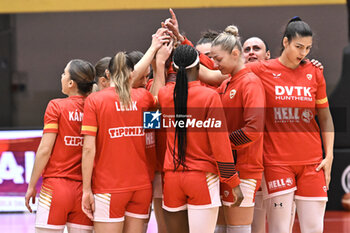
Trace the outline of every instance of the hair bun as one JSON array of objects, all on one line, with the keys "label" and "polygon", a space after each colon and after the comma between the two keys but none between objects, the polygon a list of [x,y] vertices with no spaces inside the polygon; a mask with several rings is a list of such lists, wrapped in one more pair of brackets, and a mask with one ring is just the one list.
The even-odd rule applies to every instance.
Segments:
[{"label": "hair bun", "polygon": [[231,34],[237,37],[239,36],[238,29],[237,27],[233,25],[230,25],[226,27],[224,31],[226,33]]},{"label": "hair bun", "polygon": [[288,23],[288,24],[292,22],[301,21],[303,20],[298,16],[294,16]]}]

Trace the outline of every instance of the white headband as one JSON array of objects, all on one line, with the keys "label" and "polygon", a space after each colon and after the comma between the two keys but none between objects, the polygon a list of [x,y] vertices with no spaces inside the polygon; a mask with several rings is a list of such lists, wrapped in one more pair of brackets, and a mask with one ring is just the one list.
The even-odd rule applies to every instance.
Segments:
[{"label": "white headband", "polygon": [[[185,69],[189,69],[194,67],[198,64],[200,60],[198,55],[197,53],[197,57],[195,61],[191,64],[186,67],[185,68]],[[175,63],[174,61],[173,65],[176,69],[180,69],[179,68]]]}]

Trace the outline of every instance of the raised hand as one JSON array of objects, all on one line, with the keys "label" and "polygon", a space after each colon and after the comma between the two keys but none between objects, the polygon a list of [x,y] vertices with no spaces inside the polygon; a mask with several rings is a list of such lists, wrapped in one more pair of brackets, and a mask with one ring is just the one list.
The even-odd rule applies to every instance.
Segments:
[{"label": "raised hand", "polygon": [[158,51],[156,55],[156,61],[161,61],[165,62],[169,57],[171,53],[173,50],[174,40],[171,39],[169,43],[168,44],[164,44]]},{"label": "raised hand", "polygon": [[169,43],[171,38],[171,35],[170,37],[168,29],[164,28],[159,28],[156,33],[152,35],[152,42],[151,47],[152,47],[157,50],[164,44]]},{"label": "raised hand", "polygon": [[171,18],[169,18],[164,22],[164,26],[170,30],[174,35],[177,39],[178,41],[183,42],[185,38],[182,36],[179,30],[179,26],[178,21],[174,12],[170,7],[169,11],[171,15]]}]

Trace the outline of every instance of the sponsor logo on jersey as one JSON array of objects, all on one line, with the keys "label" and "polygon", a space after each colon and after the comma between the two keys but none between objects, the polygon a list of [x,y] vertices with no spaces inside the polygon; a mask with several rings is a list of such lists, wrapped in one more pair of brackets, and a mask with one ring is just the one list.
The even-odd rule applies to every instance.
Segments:
[{"label": "sponsor logo on jersey", "polygon": [[296,86],[275,86],[275,99],[278,100],[289,100],[308,101],[313,101],[313,99],[310,91],[311,89],[311,87]]},{"label": "sponsor logo on jersey", "polygon": [[144,130],[142,127],[138,126],[134,127],[125,127],[111,128],[107,131],[109,131],[110,138],[117,138],[131,136],[143,136],[145,135]]},{"label": "sponsor logo on jersey", "polygon": [[293,179],[289,178],[287,178],[286,181],[286,185],[288,186],[292,186],[293,183]]},{"label": "sponsor logo on jersey", "polygon": [[154,147],[155,145],[155,132],[153,131],[151,132],[147,132],[145,133],[146,143],[146,147],[149,148]]},{"label": "sponsor logo on jersey", "polygon": [[306,78],[311,81],[313,76],[311,75],[313,74],[306,74]]},{"label": "sponsor logo on jersey", "polygon": [[311,110],[307,109],[305,109],[302,113],[302,117],[301,117],[304,122],[306,123],[310,123],[314,116]]},{"label": "sponsor logo on jersey", "polygon": [[77,136],[66,136],[64,137],[65,145],[68,146],[83,146],[83,137]]},{"label": "sponsor logo on jersey", "polygon": [[225,190],[224,192],[224,196],[227,198],[229,195],[229,191]]},{"label": "sponsor logo on jersey", "polygon": [[273,78],[280,78],[281,77],[281,73],[278,74],[272,73],[273,74]]},{"label": "sponsor logo on jersey", "polygon": [[230,92],[230,99],[233,99],[236,94],[237,91],[234,89],[233,88]]},{"label": "sponsor logo on jersey", "polygon": [[69,111],[68,114],[69,112],[69,121],[77,121],[81,122],[83,118],[83,113],[77,110],[73,111]]},{"label": "sponsor logo on jersey", "polygon": [[138,110],[137,105],[137,101],[131,101],[131,102],[128,106],[124,106],[123,104],[116,102],[115,103],[117,112],[118,111],[136,111]]},{"label": "sponsor logo on jersey", "polygon": [[326,192],[327,192],[327,187],[325,186],[323,186],[323,191]]},{"label": "sponsor logo on jersey", "polygon": [[284,178],[280,179],[279,179],[271,181],[268,182],[268,186],[269,190],[273,190],[283,188],[288,186],[292,186],[293,182],[293,179],[291,178],[282,179]]},{"label": "sponsor logo on jersey", "polygon": [[345,193],[349,193],[350,191],[350,166],[349,164],[343,172],[341,177],[341,181],[342,187],[345,192]]},{"label": "sponsor logo on jersey", "polygon": [[300,119],[299,114],[299,108],[281,107],[276,107],[275,106],[274,111],[275,122],[282,123],[286,123],[299,122]]},{"label": "sponsor logo on jersey", "polygon": [[297,123],[301,122],[300,120],[304,121],[305,123],[309,123],[313,120],[314,116],[313,112],[309,109],[305,109],[286,107],[275,107],[273,108],[274,112],[274,115],[275,123]]},{"label": "sponsor logo on jersey", "polygon": [[158,109],[157,111],[148,111],[143,113],[143,128],[146,129],[160,129],[161,127],[161,114]]}]

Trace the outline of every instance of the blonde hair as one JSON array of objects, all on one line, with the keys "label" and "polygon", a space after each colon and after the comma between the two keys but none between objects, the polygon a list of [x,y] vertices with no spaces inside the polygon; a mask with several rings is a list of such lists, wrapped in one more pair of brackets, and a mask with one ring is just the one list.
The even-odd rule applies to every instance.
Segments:
[{"label": "blonde hair", "polygon": [[111,79],[112,81],[115,85],[115,89],[117,93],[119,96],[120,103],[125,106],[128,106],[131,102],[131,87],[130,76],[132,71],[134,67],[128,56],[125,52],[118,52],[111,60],[108,68],[111,74]]},{"label": "blonde hair", "polygon": [[244,51],[242,49],[242,45],[240,39],[240,38],[237,27],[233,25],[228,25],[225,30],[216,37],[212,43],[212,47],[220,45],[222,49],[230,53],[231,53],[234,48],[237,48],[240,52]]}]

